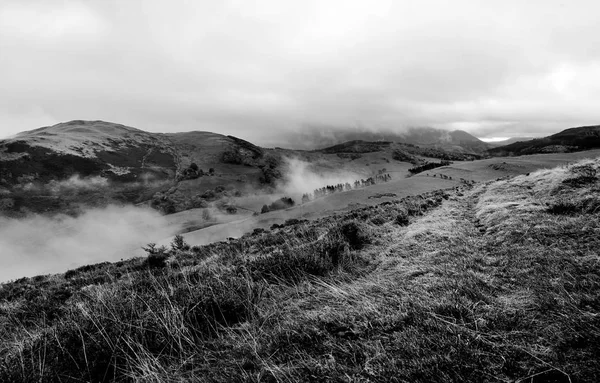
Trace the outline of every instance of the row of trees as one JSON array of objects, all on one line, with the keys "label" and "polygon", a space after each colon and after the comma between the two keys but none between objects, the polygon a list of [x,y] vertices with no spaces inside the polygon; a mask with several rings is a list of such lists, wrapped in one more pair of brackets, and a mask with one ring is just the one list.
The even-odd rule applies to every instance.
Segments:
[{"label": "row of trees", "polygon": [[425,163],[424,165],[417,166],[409,169],[409,172],[414,175],[419,173],[439,167],[446,166],[452,164],[452,161],[443,160],[438,163],[432,162]]},{"label": "row of trees", "polygon": [[318,198],[326,196],[334,193],[341,192],[368,186],[377,184],[378,183],[388,182],[392,177],[388,174],[381,174],[381,173],[365,179],[357,180],[352,184],[347,182],[343,184],[341,183],[334,185],[328,185],[324,187],[320,188],[314,190],[312,194],[308,193],[303,194],[302,199],[302,203],[308,202],[314,198]]},{"label": "row of trees", "polygon": [[286,209],[287,208],[295,206],[295,202],[292,198],[288,197],[283,197],[278,200],[274,202],[269,205],[264,204],[261,210],[261,215],[270,211]]}]

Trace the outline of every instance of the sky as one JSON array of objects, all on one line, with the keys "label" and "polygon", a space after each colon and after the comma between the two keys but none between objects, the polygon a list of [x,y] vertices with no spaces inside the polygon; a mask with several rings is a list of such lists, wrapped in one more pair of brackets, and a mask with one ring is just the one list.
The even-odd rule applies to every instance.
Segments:
[{"label": "sky", "polygon": [[486,140],[507,137],[548,135],[573,126],[600,124],[600,1],[509,0],[431,1],[372,0],[364,1],[342,0],[262,1],[240,0],[199,1],[111,0],[0,0],[0,137],[75,119],[111,121],[154,132],[203,130],[236,135],[259,144],[273,143],[299,131],[327,126],[339,129],[362,127],[369,130],[395,131],[410,127],[428,126],[464,130]]}]

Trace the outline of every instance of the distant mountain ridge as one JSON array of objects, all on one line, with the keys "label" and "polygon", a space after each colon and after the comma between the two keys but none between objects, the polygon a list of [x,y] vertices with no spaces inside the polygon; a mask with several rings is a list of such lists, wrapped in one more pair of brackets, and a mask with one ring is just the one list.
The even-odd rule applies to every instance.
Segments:
[{"label": "distant mountain ridge", "polygon": [[416,145],[453,152],[481,154],[492,146],[465,131],[459,130],[450,131],[431,127],[410,128],[396,131],[371,131],[364,129],[351,129],[347,130],[325,127],[310,127],[291,137],[290,142],[302,143],[300,148],[306,150],[323,149],[351,141],[382,142],[393,142]]},{"label": "distant mountain ridge", "polygon": [[555,153],[579,151],[587,150],[600,147],[600,125],[594,125],[592,126],[586,126],[570,128],[549,136],[510,144],[490,149],[488,152],[492,155],[500,156],[511,155],[518,155],[542,153]]}]

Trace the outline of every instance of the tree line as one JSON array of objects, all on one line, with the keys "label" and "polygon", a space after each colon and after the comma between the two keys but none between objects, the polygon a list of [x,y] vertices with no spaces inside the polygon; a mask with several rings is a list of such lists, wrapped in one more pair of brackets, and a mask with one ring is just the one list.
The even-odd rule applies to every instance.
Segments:
[{"label": "tree line", "polygon": [[320,198],[332,194],[339,192],[347,191],[380,183],[387,182],[391,180],[391,176],[380,171],[379,174],[370,177],[366,179],[355,180],[352,184],[348,182],[344,183],[340,183],[335,185],[327,185],[321,188],[318,188],[313,191],[313,193],[306,193],[302,195],[302,203],[306,203],[313,199]]},{"label": "tree line", "polygon": [[438,163],[434,162],[428,162],[422,165],[413,167],[408,170],[412,175],[416,174],[439,167],[446,166],[452,164],[452,161],[443,160]]}]

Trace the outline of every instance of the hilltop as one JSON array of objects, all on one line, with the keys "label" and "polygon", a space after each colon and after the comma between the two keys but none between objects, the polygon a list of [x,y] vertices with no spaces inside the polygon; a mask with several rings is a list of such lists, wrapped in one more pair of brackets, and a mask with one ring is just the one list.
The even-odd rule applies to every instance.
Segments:
[{"label": "hilltop", "polygon": [[[177,236],[167,248],[147,246],[147,257],[118,262],[89,265],[62,274],[27,278],[0,285],[0,360],[1,381],[223,381],[403,381],[426,382],[469,381],[594,381],[600,373],[597,362],[600,340],[600,260],[596,249],[600,248],[600,162],[599,158],[478,183],[459,183],[442,190],[388,198],[383,202],[351,208],[311,220],[293,219],[269,229],[258,229],[240,238],[199,246]],[[420,174],[417,178],[433,180],[432,175]]]}]

